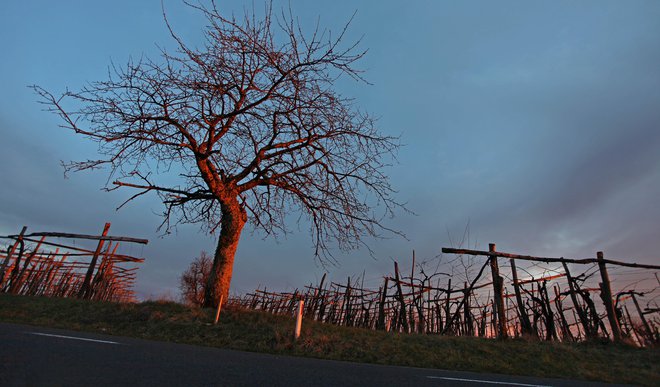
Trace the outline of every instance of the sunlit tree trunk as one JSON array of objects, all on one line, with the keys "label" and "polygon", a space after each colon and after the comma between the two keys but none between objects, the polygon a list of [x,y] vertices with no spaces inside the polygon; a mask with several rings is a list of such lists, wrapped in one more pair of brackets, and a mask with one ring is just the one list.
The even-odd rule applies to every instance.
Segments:
[{"label": "sunlit tree trunk", "polygon": [[217,247],[215,253],[213,263],[206,287],[203,306],[206,307],[214,307],[218,305],[221,296],[223,296],[223,302],[227,302],[232,277],[235,254],[238,246],[241,234],[246,222],[247,218],[245,211],[235,199],[229,203],[221,205],[222,216],[221,223],[221,229]]}]

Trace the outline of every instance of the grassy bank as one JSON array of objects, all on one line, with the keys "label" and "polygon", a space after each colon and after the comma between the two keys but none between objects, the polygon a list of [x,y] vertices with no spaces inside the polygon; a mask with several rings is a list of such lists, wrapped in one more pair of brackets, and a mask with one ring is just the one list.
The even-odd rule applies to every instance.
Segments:
[{"label": "grassy bank", "polygon": [[310,321],[304,321],[301,339],[296,342],[292,341],[293,318],[262,313],[236,310],[224,310],[219,325],[212,325],[213,311],[195,309],[171,302],[146,302],[138,304],[119,304],[36,297],[13,296],[2,294],[0,298],[0,321],[21,323],[150,339],[250,351],[372,363],[547,377],[568,378],[648,385],[660,385],[660,351],[601,343],[564,344],[516,340],[498,341],[485,339],[396,334],[333,326]]}]

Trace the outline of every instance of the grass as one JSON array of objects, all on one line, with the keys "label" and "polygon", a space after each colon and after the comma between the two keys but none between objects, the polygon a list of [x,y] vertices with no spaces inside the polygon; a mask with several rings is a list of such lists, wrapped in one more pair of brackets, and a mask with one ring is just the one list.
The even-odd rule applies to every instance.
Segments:
[{"label": "grass", "polygon": [[643,349],[609,343],[554,343],[516,339],[503,341],[473,338],[426,335],[406,335],[335,326],[304,320],[301,338],[296,342],[292,337],[294,322],[292,318],[259,312],[230,309],[223,310],[219,325],[212,325],[214,311],[191,308],[177,303],[151,301],[135,304],[122,304],[39,297],[29,297],[0,294],[0,321],[20,323],[149,339],[258,352],[370,363],[545,377],[579,379],[605,382],[647,385],[660,385],[660,351],[656,349]]}]

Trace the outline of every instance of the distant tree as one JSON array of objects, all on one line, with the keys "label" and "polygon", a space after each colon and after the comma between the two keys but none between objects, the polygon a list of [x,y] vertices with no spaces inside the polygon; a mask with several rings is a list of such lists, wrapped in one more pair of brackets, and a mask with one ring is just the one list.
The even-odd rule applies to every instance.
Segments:
[{"label": "distant tree", "polygon": [[206,251],[202,251],[199,257],[194,258],[187,269],[182,274],[179,279],[179,287],[183,301],[187,304],[198,306],[203,306],[204,302],[205,289],[207,285],[209,276],[211,272],[213,261]]},{"label": "distant tree", "polygon": [[[243,228],[247,222],[269,235],[287,231],[285,219],[287,214],[298,212],[308,219],[316,256],[330,260],[329,242],[337,242],[339,249],[348,250],[364,245],[364,236],[376,236],[386,229],[381,222],[399,205],[392,198],[393,191],[383,170],[399,146],[397,138],[381,134],[376,128],[372,117],[356,108],[353,101],[334,90],[336,81],[342,74],[362,81],[360,74],[353,66],[365,53],[356,49],[358,42],[344,46],[344,34],[348,25],[337,36],[318,28],[306,36],[289,12],[273,20],[271,6],[267,5],[263,18],[248,12],[241,20],[226,17],[214,6],[191,6],[206,16],[205,43],[199,48],[184,44],[164,19],[179,48],[174,53],[163,51],[159,62],[146,59],[111,69],[107,80],[91,83],[77,92],[67,91],[57,97],[40,87],[34,87],[50,110],[60,115],[66,127],[98,143],[101,159],[69,163],[66,171],[79,171],[109,166],[112,184],[107,190],[125,187],[139,190],[124,203],[148,192],[156,191],[165,205],[163,226],[167,229],[179,223],[200,223],[211,232],[220,231],[203,306],[216,306],[221,294],[227,299],[235,254]],[[62,104],[69,99],[76,104],[74,109],[66,109]],[[383,209],[379,215],[373,211],[376,207]]]}]

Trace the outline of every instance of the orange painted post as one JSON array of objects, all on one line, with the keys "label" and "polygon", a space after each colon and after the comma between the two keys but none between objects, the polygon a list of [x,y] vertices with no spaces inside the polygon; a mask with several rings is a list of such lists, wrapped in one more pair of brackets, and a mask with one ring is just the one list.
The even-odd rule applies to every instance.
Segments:
[{"label": "orange painted post", "polygon": [[215,317],[214,324],[217,324],[219,320],[219,316],[221,311],[221,307],[223,302],[223,295],[221,295],[220,298],[217,308],[217,309]]},{"label": "orange painted post", "polygon": [[299,337],[301,332],[302,320],[304,304],[304,300],[300,298],[298,305],[295,328],[294,337],[297,340]]}]

